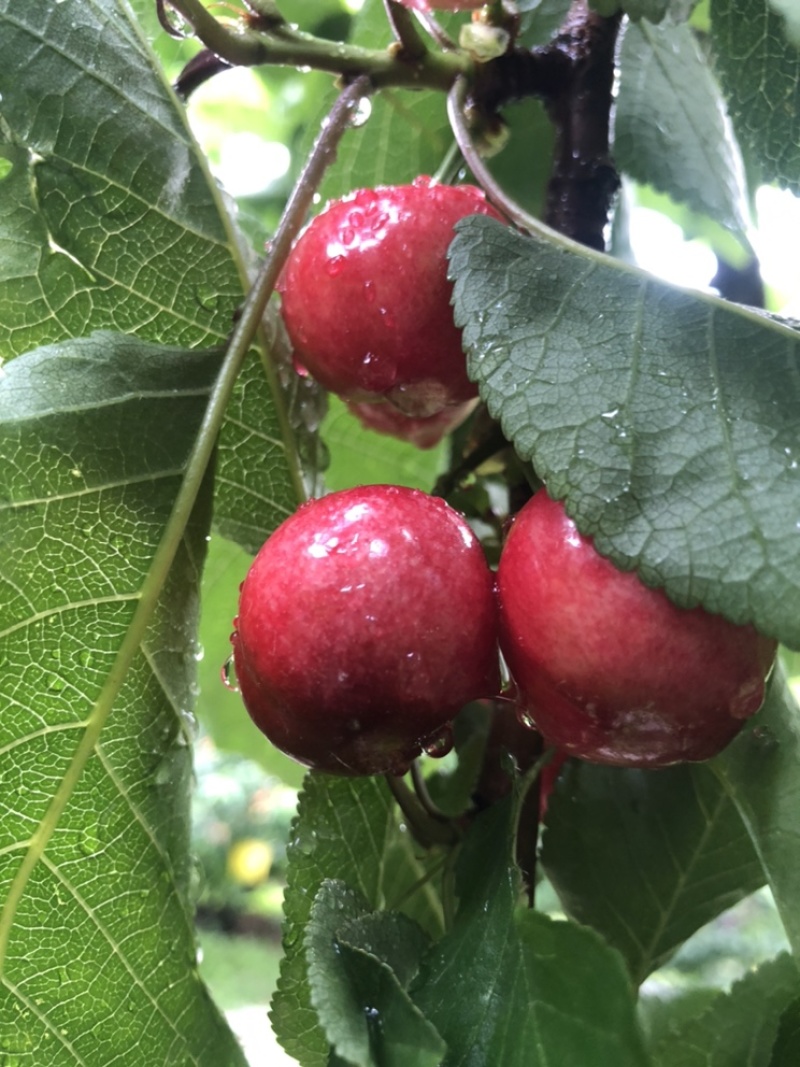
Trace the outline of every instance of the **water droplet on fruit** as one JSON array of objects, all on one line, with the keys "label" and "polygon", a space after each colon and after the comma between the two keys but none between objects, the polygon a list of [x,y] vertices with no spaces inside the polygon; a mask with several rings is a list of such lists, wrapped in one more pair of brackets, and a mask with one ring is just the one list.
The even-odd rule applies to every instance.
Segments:
[{"label": "water droplet on fruit", "polygon": [[376,294],[373,280],[367,280],[364,285],[364,298],[367,303],[371,304],[375,302],[376,298]]},{"label": "water droplet on fruit", "polygon": [[535,730],[537,729],[536,723],[533,717],[527,709],[523,708],[518,708],[517,713],[517,719],[521,726],[528,729]]},{"label": "water droplet on fruit", "polygon": [[[326,273],[331,277],[335,277],[341,273],[346,264],[346,257],[343,255],[336,255],[327,261],[325,267]],[[346,232],[351,233],[351,231],[347,231]]]},{"label": "water droplet on fruit", "polygon": [[452,728],[448,723],[433,740],[426,741],[423,746],[424,750],[428,756],[438,759],[444,757],[452,750],[454,743],[454,736]]},{"label": "water droplet on fruit", "polygon": [[396,317],[386,308],[382,307],[380,310],[380,314],[382,318],[383,324],[387,329],[395,329],[397,325]]},{"label": "water droplet on fruit", "polygon": [[[236,680],[234,655],[232,652],[224,662],[221,668],[220,676],[223,683],[230,691],[238,693],[240,690]],[[235,632],[230,636],[236,636]]]}]

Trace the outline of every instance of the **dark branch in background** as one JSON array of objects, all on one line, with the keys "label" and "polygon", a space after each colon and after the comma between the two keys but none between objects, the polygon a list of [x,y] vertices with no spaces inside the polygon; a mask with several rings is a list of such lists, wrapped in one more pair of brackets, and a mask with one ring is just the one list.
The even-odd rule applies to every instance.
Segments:
[{"label": "dark branch in background", "polygon": [[553,172],[549,183],[545,220],[554,229],[588,246],[602,251],[605,247],[604,232],[613,200],[619,186],[619,179],[611,158],[609,140],[615,53],[621,15],[604,18],[589,10],[584,0],[576,0],[568,18],[552,46],[570,58],[570,73],[554,95],[544,101],[556,130],[556,145]]}]

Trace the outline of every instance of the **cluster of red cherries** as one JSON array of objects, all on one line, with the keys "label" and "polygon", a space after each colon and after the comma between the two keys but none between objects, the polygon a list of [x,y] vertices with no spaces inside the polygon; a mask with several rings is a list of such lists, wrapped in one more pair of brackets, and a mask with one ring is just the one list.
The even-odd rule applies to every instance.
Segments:
[{"label": "cluster of red cherries", "polygon": [[[307,502],[271,535],[256,557],[242,587],[233,643],[236,677],[246,708],[256,724],[277,747],[308,767],[342,775],[403,774],[418,755],[446,751],[452,720],[466,703],[488,697],[514,702],[519,719],[567,755],[613,765],[651,767],[711,757],[721,750],[760,706],[776,648],[773,640],[700,609],[684,610],[601,556],[544,488],[537,492],[512,520],[496,573],[489,568],[480,543],[463,517],[442,500],[398,485],[368,485]],[[457,220],[475,213],[501,218],[476,187],[441,185],[425,178],[407,186],[362,190],[333,203],[310,223],[291,253],[280,282],[282,314],[299,365],[327,388],[341,396],[367,425],[427,447],[464,417],[478,393],[466,374],[460,334],[453,323],[446,255]]]}]

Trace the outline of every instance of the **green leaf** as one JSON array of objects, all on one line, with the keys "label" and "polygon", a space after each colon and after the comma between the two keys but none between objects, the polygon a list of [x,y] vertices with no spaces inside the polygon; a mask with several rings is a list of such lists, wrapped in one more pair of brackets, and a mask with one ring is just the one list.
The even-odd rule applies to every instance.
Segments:
[{"label": "green leaf", "polygon": [[746,154],[752,154],[759,163],[765,181],[775,181],[796,193],[800,192],[800,51],[787,37],[785,21],[765,0],[711,0],[712,42],[716,66],[737,136]]},{"label": "green leaf", "polygon": [[519,877],[510,862],[513,808],[508,800],[495,805],[477,819],[465,842],[458,871],[459,908],[451,931],[432,949],[411,989],[414,1000],[447,1043],[446,1067],[483,1067],[487,1064],[501,1064],[505,1067],[544,1067],[551,1064],[613,1064],[617,1067],[644,1067],[648,1062],[636,1020],[633,992],[621,958],[592,931],[518,906]]},{"label": "green leaf", "polygon": [[645,18],[653,23],[659,23],[669,11],[676,9],[680,12],[691,0],[590,0],[590,8],[607,17],[620,10],[635,22]]},{"label": "green leaf", "polygon": [[445,465],[447,446],[445,441],[429,450],[421,450],[412,444],[364,428],[337,397],[331,397],[329,411],[321,427],[321,435],[330,450],[331,462],[325,473],[325,484],[330,491],[366,484],[387,483],[430,491]]},{"label": "green leaf", "polygon": [[568,761],[549,803],[541,860],[567,914],[601,933],[609,944],[621,951],[637,984],[658,967],[696,930],[764,883],[766,877],[736,808],[706,765],[688,765],[656,771],[624,770]]},{"label": "green leaf", "polygon": [[197,717],[219,749],[241,755],[258,762],[266,772],[298,789],[301,784],[306,770],[274,747],[256,727],[245,710],[240,695],[221,682],[222,667],[231,651],[230,636],[237,609],[239,588],[253,559],[237,545],[214,535],[209,542],[207,559],[203,570],[199,640],[202,658],[198,666],[199,691],[196,710]]},{"label": "green leaf", "polygon": [[394,833],[394,817],[391,798],[385,783],[379,778],[341,779],[311,772],[306,778],[287,850],[289,864],[284,902],[284,955],[277,989],[272,1001],[270,1016],[277,1037],[283,1047],[305,1067],[324,1067],[327,1061],[328,1044],[311,1003],[303,939],[314,899],[324,879],[337,879],[360,892],[372,909],[380,905],[383,888],[383,858]]},{"label": "green leaf", "polygon": [[800,12],[793,0],[769,0],[770,6],[784,18],[786,35],[790,42],[796,47],[800,47]]},{"label": "green leaf", "polygon": [[438,939],[444,931],[444,919],[441,892],[442,871],[447,855],[442,848],[421,849],[406,826],[400,823],[395,829],[387,844],[383,865],[383,879],[385,902],[388,909],[400,911],[415,922],[433,939]]},{"label": "green leaf", "polygon": [[[369,118],[361,127],[350,131],[338,149],[336,166],[329,169],[320,190],[322,201],[339,198],[356,189],[386,184],[408,183],[420,175],[433,174],[441,164],[453,142],[453,137],[446,115],[446,101],[443,93],[388,89],[370,97]],[[391,44],[392,36],[382,0],[367,0],[354,19],[350,39],[352,43],[374,48]],[[305,143],[310,144],[335,95],[333,90],[320,98],[318,117],[309,127]]]},{"label": "green leaf", "polygon": [[778,1032],[769,1062],[769,1067],[794,1067],[800,1060],[800,998],[792,1001],[782,1014],[779,1025]]},{"label": "green leaf", "polygon": [[[192,706],[198,584],[210,514],[210,485],[204,487],[169,574],[153,564],[219,364],[219,353],[160,348],[101,332],[88,339],[43,348],[12,361],[0,381],[0,621],[0,685],[4,710],[0,732],[0,1053],[18,1067],[71,1063],[139,1064],[143,1046],[154,1063],[243,1065],[242,1053],[210,1001],[197,975],[189,883],[188,807],[191,771],[189,712]],[[160,601],[142,637],[137,605],[160,592]]]},{"label": "green leaf", "polygon": [[800,647],[800,616],[796,610],[800,573],[797,505],[800,477],[800,335],[772,318],[705,295],[679,290],[605,256],[518,234],[492,220],[473,218],[462,221],[450,250],[457,324],[463,325],[469,370],[490,410],[523,459],[530,459],[555,498],[562,499],[583,533],[593,536],[597,549],[623,569],[636,567],[646,584],[661,586],[682,607],[701,605],[738,623],[749,622],[792,647]]},{"label": "green leaf", "polygon": [[719,995],[703,1015],[690,1019],[653,1048],[653,1067],[769,1067],[771,1050],[781,1014],[786,1006],[796,998],[799,986],[797,967],[792,957],[782,955],[749,974],[734,985],[729,993]]},{"label": "green leaf", "polygon": [[186,127],[166,89],[151,69],[151,60],[124,8],[114,1],[32,5],[23,0],[0,0],[0,149],[14,167],[3,183],[3,208],[0,221],[0,351],[5,357],[100,327],[190,347],[223,339],[242,291],[218,208]]},{"label": "green leaf", "polygon": [[640,183],[649,184],[721,224],[747,248],[747,191],[743,164],[725,112],[718,86],[688,25],[666,21],[658,27],[646,22],[630,25],[625,33],[620,58],[620,86],[615,113],[614,156],[618,166]]},{"label": "green leaf", "polygon": [[796,830],[800,822],[800,796],[798,792],[798,767],[800,763],[800,712],[791,694],[782,667],[775,670],[764,708],[748,725],[744,732],[711,764],[722,785],[736,805],[762,863],[789,941],[795,953],[800,953],[800,901],[796,890],[800,880],[800,849]]},{"label": "green leaf", "polygon": [[523,15],[522,22],[522,31],[525,42],[528,46],[546,44],[556,32],[564,21],[569,11],[570,5],[570,0],[518,0],[517,7]]},{"label": "green leaf", "polygon": [[[0,184],[0,360],[45,344],[106,329],[185,347],[219,344],[227,338],[246,283],[245,267],[234,259],[235,240],[213,184],[173,95],[153,68],[153,61],[123,0],[33,5],[23,0],[0,0],[0,156],[13,165]],[[234,534],[243,523],[266,536],[303,496],[294,460],[285,443],[293,441],[272,371],[254,363],[238,388],[218,457],[219,493],[216,521]]]},{"label": "green leaf", "polygon": [[325,880],[316,895],[305,937],[312,1000],[328,1038],[341,1059],[358,1067],[437,1067],[446,1051],[442,1041],[409,998],[406,989],[416,970],[427,941],[420,928],[398,913],[372,912],[360,894],[339,881]]}]

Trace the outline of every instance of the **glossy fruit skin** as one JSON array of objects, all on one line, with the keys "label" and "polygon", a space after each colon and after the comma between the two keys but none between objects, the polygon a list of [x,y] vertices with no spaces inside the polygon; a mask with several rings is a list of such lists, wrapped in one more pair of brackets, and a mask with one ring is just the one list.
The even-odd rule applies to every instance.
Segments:
[{"label": "glossy fruit skin", "polygon": [[410,185],[361,190],[331,204],[309,224],[291,251],[278,285],[282,298],[282,314],[299,368],[304,368],[326,388],[350,401],[386,400],[407,415],[424,418],[477,396],[477,387],[468,380],[460,332],[454,325],[446,255],[457,220],[475,213],[501,218],[474,186],[446,186],[421,177]]},{"label": "glossy fruit skin", "polygon": [[233,642],[236,674],[244,703],[255,723],[278,748],[307,766],[344,776],[403,772],[426,744],[432,744],[465,702],[497,692],[499,684],[495,601],[492,576],[480,545],[461,516],[442,501],[413,489],[377,485],[337,492],[303,506],[274,532],[259,552],[243,584]]},{"label": "glossy fruit skin", "polygon": [[364,427],[374,432],[393,437],[407,442],[422,450],[430,449],[439,444],[443,437],[463,422],[474,408],[475,401],[449,408],[430,416],[417,418],[405,415],[389,403],[346,402],[348,408],[356,417]]},{"label": "glossy fruit skin", "polygon": [[501,648],[520,693],[520,707],[550,744],[588,761],[637,767],[654,767],[709,758],[721,750],[762,703],[766,679],[776,654],[776,643],[747,626],[737,626],[700,608],[685,611],[673,605],[662,591],[646,587],[633,572],[621,573],[579,533],[562,506],[541,490],[518,513],[502,551],[498,573]]}]

